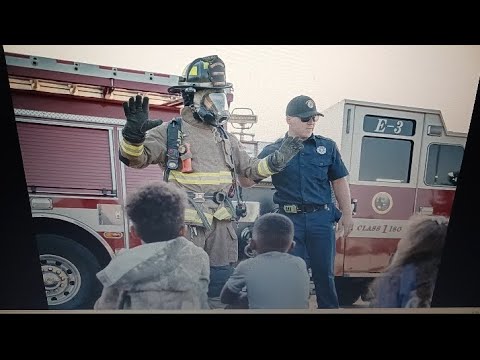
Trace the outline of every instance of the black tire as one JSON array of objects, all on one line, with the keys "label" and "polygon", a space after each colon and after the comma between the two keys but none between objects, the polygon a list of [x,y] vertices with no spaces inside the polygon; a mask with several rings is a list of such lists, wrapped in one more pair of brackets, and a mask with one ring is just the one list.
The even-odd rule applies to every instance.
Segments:
[{"label": "black tire", "polygon": [[37,234],[36,237],[44,278],[46,293],[49,305],[49,309],[59,310],[82,309],[92,309],[94,303],[101,293],[102,288],[101,284],[96,277],[96,273],[101,270],[100,264],[92,253],[85,247],[71,239],[60,235],[54,234],[46,233],[44,234]]},{"label": "black tire", "polygon": [[341,306],[352,306],[359,298],[364,289],[365,283],[363,279],[357,278],[347,278],[337,277],[335,280],[336,289],[340,307]]},{"label": "black tire", "polygon": [[238,261],[241,261],[249,258],[245,253],[245,248],[248,244],[251,237],[251,232],[252,224],[248,223],[249,224],[242,224],[237,228],[238,248]]}]

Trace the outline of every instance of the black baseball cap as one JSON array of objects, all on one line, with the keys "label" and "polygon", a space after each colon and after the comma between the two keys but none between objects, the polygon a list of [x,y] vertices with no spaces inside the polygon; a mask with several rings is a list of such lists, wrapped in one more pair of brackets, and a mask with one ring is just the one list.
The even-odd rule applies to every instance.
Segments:
[{"label": "black baseball cap", "polygon": [[299,96],[295,97],[288,103],[286,110],[286,115],[289,116],[296,117],[305,118],[313,116],[318,115],[323,117],[324,115],[317,111],[315,103],[312,98],[304,95]]}]

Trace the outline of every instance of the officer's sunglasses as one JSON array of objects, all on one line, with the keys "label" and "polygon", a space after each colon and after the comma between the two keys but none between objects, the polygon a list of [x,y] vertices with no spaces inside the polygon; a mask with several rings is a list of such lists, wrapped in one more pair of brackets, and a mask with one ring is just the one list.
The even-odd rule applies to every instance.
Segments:
[{"label": "officer's sunglasses", "polygon": [[319,120],[320,116],[321,115],[312,115],[314,116],[304,117],[300,117],[301,121],[306,123],[310,121],[311,120],[313,120],[313,122],[317,122]]}]

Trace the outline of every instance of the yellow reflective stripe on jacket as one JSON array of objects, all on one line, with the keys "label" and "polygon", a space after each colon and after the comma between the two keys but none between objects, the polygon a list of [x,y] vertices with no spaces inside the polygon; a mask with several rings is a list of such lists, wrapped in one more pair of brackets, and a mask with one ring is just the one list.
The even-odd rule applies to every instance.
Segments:
[{"label": "yellow reflective stripe on jacket", "polygon": [[170,173],[169,180],[174,180],[182,184],[192,184],[213,185],[232,184],[232,177],[230,171],[209,172],[183,173],[179,171],[173,170]]},{"label": "yellow reflective stripe on jacket", "polygon": [[224,220],[231,219],[232,217],[232,215],[230,211],[225,207],[222,207],[218,209],[217,210],[213,215],[213,217],[217,218],[219,220]]},{"label": "yellow reflective stripe on jacket", "polygon": [[143,144],[139,145],[133,145],[128,143],[123,139],[122,138],[120,144],[121,148],[125,154],[136,157],[142,155],[144,149],[144,145]]},{"label": "yellow reflective stripe on jacket", "polygon": [[270,176],[275,173],[273,172],[272,172],[268,166],[267,158],[263,158],[258,164],[257,169],[259,175],[262,176],[266,177]]},{"label": "yellow reflective stripe on jacket", "polygon": [[[185,222],[193,223],[201,225],[203,225],[203,223],[196,210],[194,209],[186,209],[185,212]],[[213,222],[213,216],[210,214],[203,212],[207,220],[210,224],[210,226]]]}]

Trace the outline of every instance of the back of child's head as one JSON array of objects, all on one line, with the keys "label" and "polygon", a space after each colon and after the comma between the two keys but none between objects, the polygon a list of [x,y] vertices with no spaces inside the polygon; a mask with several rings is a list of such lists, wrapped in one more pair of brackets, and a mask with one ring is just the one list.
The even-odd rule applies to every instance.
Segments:
[{"label": "back of child's head", "polygon": [[179,236],[180,231],[184,225],[184,215],[187,202],[187,198],[185,193],[171,184],[165,182],[155,181],[146,184],[142,186],[129,196],[126,207],[127,215],[133,223],[136,231],[142,240],[146,243],[165,241],[173,239]]},{"label": "back of child's head", "polygon": [[394,289],[395,280],[400,276],[407,265],[413,265],[415,269],[414,291],[410,291],[408,304],[407,307],[429,307],[435,283],[437,271],[446,237],[448,226],[448,219],[441,216],[429,216],[415,215],[409,219],[407,231],[398,244],[396,252],[391,263],[386,270],[384,277],[377,277],[370,286],[371,293],[373,299],[370,305],[375,307],[390,306],[388,302],[384,304],[384,298],[395,294]]},{"label": "back of child's head", "polygon": [[408,263],[414,263],[425,260],[434,259],[440,259],[447,234],[448,224],[448,219],[442,216],[424,216],[416,215],[409,219],[409,225],[406,234],[400,241],[397,248],[397,252],[395,256],[395,262],[394,266],[402,265]]},{"label": "back of child's head", "polygon": [[271,251],[287,252],[289,250],[293,240],[294,234],[294,226],[292,221],[284,215],[277,213],[267,213],[258,218],[255,222],[252,231],[252,239],[256,242],[258,250],[263,250],[264,252]]}]

